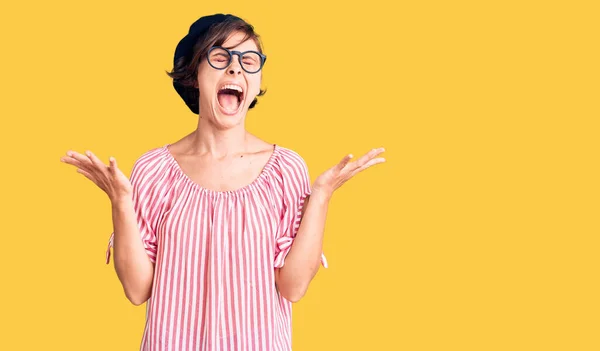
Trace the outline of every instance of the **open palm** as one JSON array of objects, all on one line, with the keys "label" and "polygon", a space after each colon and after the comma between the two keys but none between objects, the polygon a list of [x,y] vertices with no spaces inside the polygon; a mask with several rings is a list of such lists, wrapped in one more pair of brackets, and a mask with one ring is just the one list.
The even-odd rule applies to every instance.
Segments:
[{"label": "open palm", "polygon": [[376,157],[386,150],[383,148],[377,148],[370,151],[355,161],[351,162],[349,161],[353,158],[352,154],[345,156],[338,164],[321,174],[315,181],[313,187],[316,189],[322,189],[329,193],[333,193],[338,188],[357,174],[379,163],[385,162],[384,157]]},{"label": "open palm", "polygon": [[129,180],[118,167],[115,157],[110,157],[109,165],[106,165],[95,155],[88,150],[85,155],[72,151],[68,151],[67,156],[61,157],[61,161],[77,167],[77,171],[89,179],[105,192],[112,202],[131,196],[132,191],[132,187]]}]

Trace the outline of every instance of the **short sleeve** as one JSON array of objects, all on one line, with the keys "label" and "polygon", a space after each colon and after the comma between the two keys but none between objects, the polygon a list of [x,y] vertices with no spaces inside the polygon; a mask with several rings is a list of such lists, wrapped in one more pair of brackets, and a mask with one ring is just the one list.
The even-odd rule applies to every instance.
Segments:
[{"label": "short sleeve", "polygon": [[[152,184],[154,176],[156,172],[151,164],[142,157],[135,162],[131,173],[130,180],[132,187],[132,200],[141,239],[146,252],[152,263],[156,262],[158,243],[154,222],[158,211],[159,203],[155,198]],[[114,238],[115,234],[113,230],[110,236],[106,253],[106,264],[110,263],[111,250],[114,245]]]},{"label": "short sleeve", "polygon": [[[277,232],[275,250],[275,257],[274,268],[280,268],[284,267],[285,259],[291,249],[302,220],[302,211],[308,197],[311,193],[311,186],[308,168],[304,160],[295,152],[289,151],[280,159],[283,185],[283,210]],[[321,259],[321,263],[325,268],[329,267],[325,256],[322,252]]]}]

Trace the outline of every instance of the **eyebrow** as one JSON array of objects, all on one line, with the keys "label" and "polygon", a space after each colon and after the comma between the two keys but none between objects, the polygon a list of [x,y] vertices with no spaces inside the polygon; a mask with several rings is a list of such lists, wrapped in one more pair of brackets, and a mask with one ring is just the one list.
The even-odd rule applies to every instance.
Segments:
[{"label": "eyebrow", "polygon": [[257,49],[250,49],[242,51],[238,50],[233,50],[233,47],[229,47],[221,46],[221,47],[233,52],[233,51],[242,52],[240,53],[253,52],[261,52]]}]

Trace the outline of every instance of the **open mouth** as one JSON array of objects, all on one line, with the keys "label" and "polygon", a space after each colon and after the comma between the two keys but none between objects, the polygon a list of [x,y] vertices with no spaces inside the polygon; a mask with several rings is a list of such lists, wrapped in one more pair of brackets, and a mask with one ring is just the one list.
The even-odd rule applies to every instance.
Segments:
[{"label": "open mouth", "polygon": [[235,114],[239,109],[243,100],[244,95],[243,90],[240,86],[231,84],[227,84],[220,88],[217,94],[217,99],[220,106],[226,114]]}]

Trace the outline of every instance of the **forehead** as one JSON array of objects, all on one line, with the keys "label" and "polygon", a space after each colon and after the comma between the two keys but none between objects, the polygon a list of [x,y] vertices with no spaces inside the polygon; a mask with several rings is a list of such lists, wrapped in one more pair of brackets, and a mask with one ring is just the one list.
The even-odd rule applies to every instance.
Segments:
[{"label": "forehead", "polygon": [[230,49],[231,50],[244,51],[251,50],[258,51],[258,48],[255,42],[252,38],[248,38],[246,41],[242,42],[245,36],[244,32],[233,32],[227,39],[222,46]]}]

